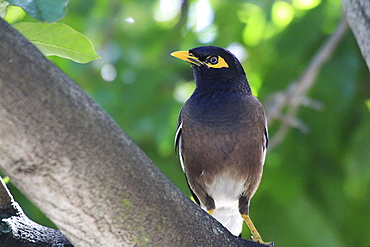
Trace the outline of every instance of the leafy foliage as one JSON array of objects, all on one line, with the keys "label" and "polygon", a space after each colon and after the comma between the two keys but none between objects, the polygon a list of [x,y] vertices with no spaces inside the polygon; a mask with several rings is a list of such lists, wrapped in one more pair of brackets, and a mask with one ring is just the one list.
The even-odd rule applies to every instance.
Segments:
[{"label": "leafy foliage", "polygon": [[66,25],[61,23],[37,23],[22,22],[12,25],[16,29],[37,46],[45,56],[56,55],[65,58],[67,58],[80,63],[86,63],[98,58],[101,58],[96,53],[90,41],[85,36]]},{"label": "leafy foliage", "polygon": [[[86,65],[81,65],[56,57],[49,58],[71,77],[109,113],[174,183],[185,192],[189,194],[183,174],[173,148],[173,141],[179,109],[193,89],[191,69],[188,65],[171,57],[170,52],[208,44],[237,49],[254,92],[267,107],[272,94],[286,90],[299,76],[325,39],[331,34],[342,17],[340,1],[324,0],[262,1],[211,1],[207,0],[191,1],[170,0],[142,1],[93,1],[83,0],[69,2],[69,13],[62,21],[88,36],[97,47],[102,59]],[[322,103],[323,109],[319,111],[308,107],[301,108],[297,117],[309,127],[307,134],[293,128],[280,145],[268,153],[262,183],[251,203],[251,217],[265,240],[273,240],[277,246],[344,246],[367,246],[369,242],[370,222],[370,202],[369,155],[367,149],[370,145],[369,130],[370,123],[369,110],[365,103],[370,97],[369,75],[351,31],[347,33],[335,53],[322,69],[316,83],[306,96]],[[18,193],[15,197],[34,220],[36,216],[27,208]],[[273,137],[279,125],[271,125],[269,135]],[[250,235],[246,230],[244,236]]]},{"label": "leafy foliage", "polygon": [[31,16],[40,21],[45,22],[54,22],[64,17],[68,0],[30,0],[26,1],[22,0],[6,0],[11,4],[22,8]]}]

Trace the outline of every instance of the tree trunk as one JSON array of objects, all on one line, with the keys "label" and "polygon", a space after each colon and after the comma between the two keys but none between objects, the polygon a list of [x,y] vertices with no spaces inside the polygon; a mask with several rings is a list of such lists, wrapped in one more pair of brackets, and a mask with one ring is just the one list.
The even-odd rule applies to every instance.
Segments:
[{"label": "tree trunk", "polygon": [[149,159],[106,113],[67,76],[48,60],[31,44],[0,18],[0,164],[2,171],[10,177],[12,182],[51,219],[75,246],[137,246],[141,245],[156,246],[259,246],[261,245],[234,237],[221,225],[197,206],[169,181]]}]

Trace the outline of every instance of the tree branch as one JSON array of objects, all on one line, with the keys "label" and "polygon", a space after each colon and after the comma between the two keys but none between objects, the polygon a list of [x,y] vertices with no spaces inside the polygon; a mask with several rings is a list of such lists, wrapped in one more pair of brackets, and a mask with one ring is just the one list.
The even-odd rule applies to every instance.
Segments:
[{"label": "tree branch", "polygon": [[30,220],[23,212],[23,211],[17,202],[16,203],[1,177],[0,178],[0,246],[7,247],[29,247],[33,246],[44,247],[50,246],[71,247],[73,246],[64,235],[58,230],[52,229],[38,224]]},{"label": "tree branch", "polygon": [[10,177],[12,182],[51,219],[72,243],[77,246],[128,246],[139,245],[162,246],[263,246],[258,244],[235,237],[220,224],[197,206],[168,180],[150,160],[104,111],[90,98],[67,76],[48,60],[31,44],[0,18],[0,164],[2,171]]},{"label": "tree branch", "polygon": [[281,120],[281,125],[269,143],[269,149],[271,150],[281,142],[287,134],[291,127],[295,127],[299,129],[303,132],[308,132],[308,127],[297,118],[298,108],[302,106],[309,106],[317,109],[321,109],[321,103],[313,101],[307,97],[308,92],[314,84],[319,73],[322,67],[329,58],[331,57],[339,43],[342,39],[348,28],[347,21],[343,19],[339,24],[334,32],[323,44],[317,52],[299,78],[289,86],[285,92],[279,92],[271,96],[271,97],[268,101],[266,109],[269,126],[273,124],[275,120]]},{"label": "tree branch", "polygon": [[343,4],[344,11],[345,11],[348,22],[355,36],[360,49],[370,71],[370,1],[366,0],[342,0]]}]

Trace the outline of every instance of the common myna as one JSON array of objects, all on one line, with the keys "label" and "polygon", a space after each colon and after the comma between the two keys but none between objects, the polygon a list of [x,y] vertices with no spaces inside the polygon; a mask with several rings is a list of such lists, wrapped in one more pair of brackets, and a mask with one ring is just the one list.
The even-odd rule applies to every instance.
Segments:
[{"label": "common myna", "polygon": [[219,47],[211,46],[204,46],[185,51],[174,52],[170,55],[191,63],[196,85],[196,89],[180,110],[175,141],[175,145],[178,152],[182,168],[185,174],[191,193],[198,204],[221,223],[235,236],[241,235],[243,220],[247,223],[254,241],[265,244],[262,239],[249,217],[249,204],[259,185],[261,179],[268,141],[268,133],[264,108],[258,99],[252,95],[251,89],[242,66],[236,57],[229,51]]}]

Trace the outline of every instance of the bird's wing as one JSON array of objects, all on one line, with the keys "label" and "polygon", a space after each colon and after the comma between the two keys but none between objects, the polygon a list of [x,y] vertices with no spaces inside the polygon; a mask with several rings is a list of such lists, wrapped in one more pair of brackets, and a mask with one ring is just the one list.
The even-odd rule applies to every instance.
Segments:
[{"label": "bird's wing", "polygon": [[181,138],[182,132],[182,128],[181,113],[181,109],[179,115],[178,119],[177,130],[175,136],[175,150],[177,153],[179,157],[182,169],[185,174],[185,170],[184,163],[182,153],[182,136]]},{"label": "bird's wing", "polygon": [[267,119],[265,115],[265,124],[264,139],[264,149],[266,150],[268,147],[268,143],[269,139],[268,132]]},{"label": "bird's wing", "polygon": [[[185,173],[185,168],[184,163],[182,152],[182,136],[181,138],[182,132],[182,128],[181,113],[181,109],[178,118],[177,130],[175,136],[175,150],[179,157],[181,166],[184,173]],[[195,194],[193,190],[192,190],[187,177],[186,174],[185,175],[186,181],[190,191],[195,201],[199,206],[200,204],[200,202],[198,198]]]},{"label": "bird's wing", "polygon": [[264,165],[264,163],[265,159],[268,146],[268,143],[269,139],[268,134],[267,121],[265,121],[264,137],[263,146],[263,158],[262,165]]},{"label": "bird's wing", "polygon": [[193,198],[198,205],[200,205],[200,201],[199,199],[192,189],[189,183],[187,176],[185,174],[186,181],[190,191],[193,197]]}]

